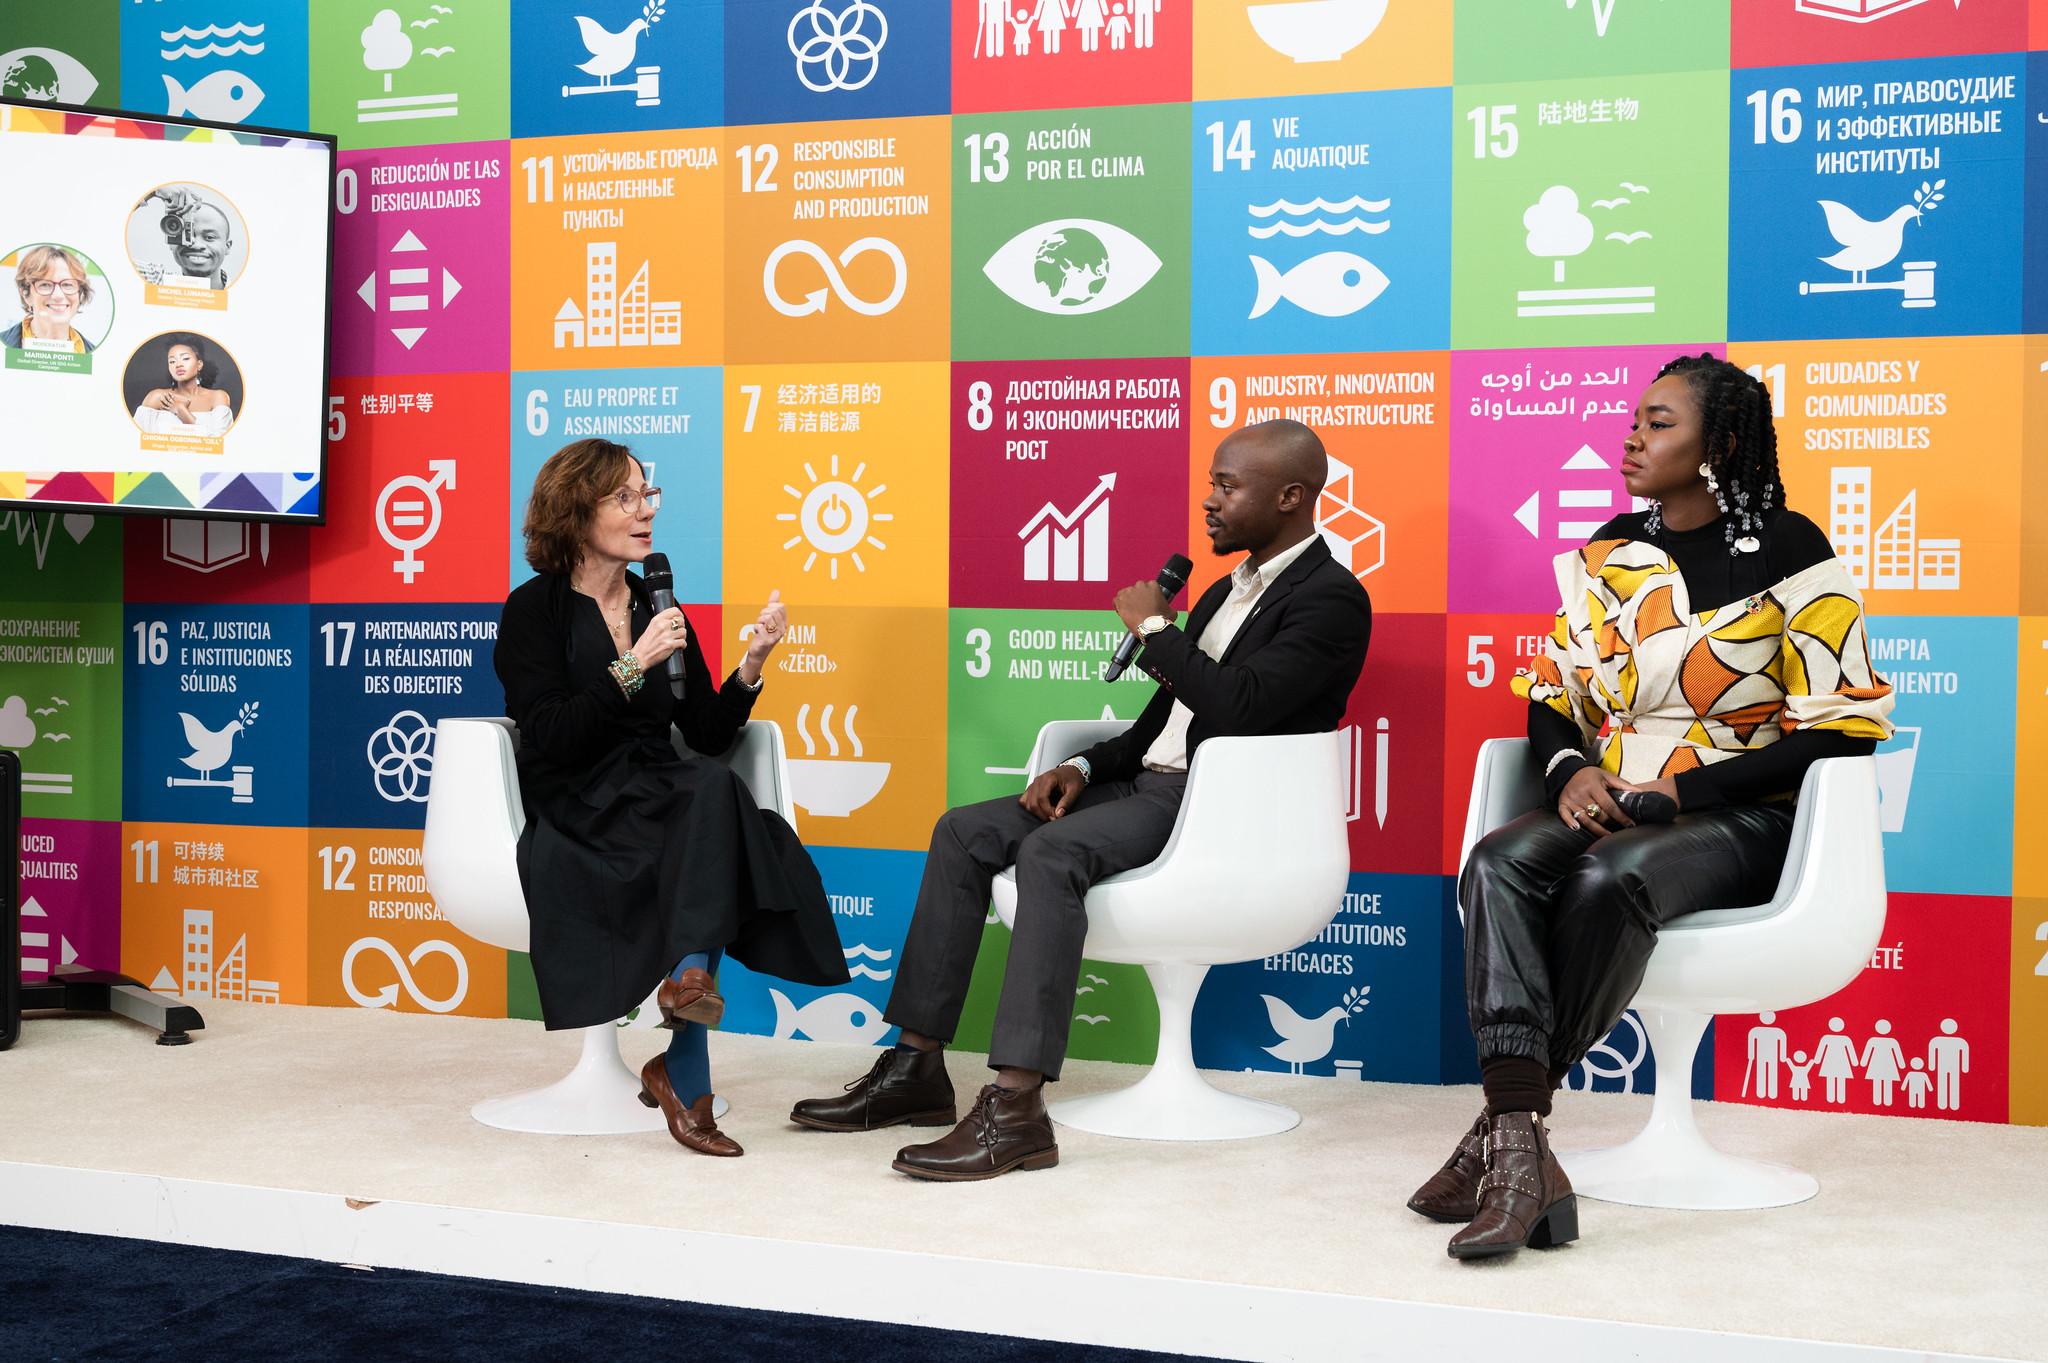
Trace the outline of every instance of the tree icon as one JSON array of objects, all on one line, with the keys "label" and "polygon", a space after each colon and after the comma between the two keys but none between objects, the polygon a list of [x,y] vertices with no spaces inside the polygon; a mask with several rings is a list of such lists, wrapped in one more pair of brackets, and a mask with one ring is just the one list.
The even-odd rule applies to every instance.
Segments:
[{"label": "tree icon", "polygon": [[1554,185],[1545,190],[1537,202],[1524,212],[1522,221],[1527,231],[1526,246],[1531,255],[1553,258],[1553,281],[1564,282],[1564,259],[1583,253],[1592,244],[1594,229],[1590,218],[1581,212],[1577,194],[1570,187]]}]

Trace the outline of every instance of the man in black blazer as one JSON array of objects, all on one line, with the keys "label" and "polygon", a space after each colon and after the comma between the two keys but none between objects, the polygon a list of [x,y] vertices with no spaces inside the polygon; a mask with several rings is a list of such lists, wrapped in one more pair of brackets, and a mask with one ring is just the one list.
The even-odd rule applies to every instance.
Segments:
[{"label": "man in black blazer", "polygon": [[[1299,422],[1276,420],[1239,430],[1217,446],[1203,507],[1214,554],[1248,551],[1233,571],[1202,594],[1183,631],[1155,580],[1119,590],[1113,605],[1125,626],[1144,641],[1136,663],[1161,686],[1131,728],[1038,776],[1018,799],[1004,797],[951,810],[938,820],[886,1017],[903,1038],[840,1096],[798,1102],[791,1120],[823,1131],[954,1125],[958,1110],[941,1054],[961,1015],[996,873],[1016,864],[1019,908],[988,1058],[997,1075],[947,1137],[898,1151],[894,1169],[927,1180],[973,1180],[1057,1164],[1058,1152],[1040,1086],[1059,1075],[1068,1040],[1087,922],[1083,901],[1090,884],[1154,860],[1172,832],[1194,750],[1210,736],[1318,732],[1336,729],[1365,660],[1371,604],[1356,578],[1336,563],[1315,527],[1315,507],[1329,464],[1320,438]],[[1248,857],[1282,850],[1245,848]]]}]

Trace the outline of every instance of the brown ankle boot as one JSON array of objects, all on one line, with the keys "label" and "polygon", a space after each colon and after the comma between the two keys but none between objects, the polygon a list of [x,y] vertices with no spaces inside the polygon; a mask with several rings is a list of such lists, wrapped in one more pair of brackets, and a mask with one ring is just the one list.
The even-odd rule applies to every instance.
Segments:
[{"label": "brown ankle boot", "polygon": [[1462,1136],[1450,1159],[1407,1201],[1408,1208],[1427,1218],[1444,1223],[1466,1224],[1477,1214],[1478,1186],[1485,1172],[1483,1141],[1488,1127],[1483,1110],[1469,1131]]},{"label": "brown ankle boot", "polygon": [[1058,1150],[1052,1122],[1046,1112],[1041,1084],[1027,1089],[1011,1089],[992,1084],[984,1086],[965,1118],[946,1136],[936,1141],[902,1148],[892,1166],[897,1171],[923,1180],[970,1181],[992,1178],[1017,1169],[1032,1170],[1054,1167],[1058,1162]]},{"label": "brown ankle boot", "polygon": [[1473,1221],[1449,1241],[1447,1252],[1458,1260],[1508,1255],[1522,1248],[1550,1248],[1578,1238],[1575,1195],[1548,1142],[1547,1132],[1534,1112],[1503,1113],[1489,1121],[1484,1144],[1486,1169],[1480,1182],[1477,1211]]}]

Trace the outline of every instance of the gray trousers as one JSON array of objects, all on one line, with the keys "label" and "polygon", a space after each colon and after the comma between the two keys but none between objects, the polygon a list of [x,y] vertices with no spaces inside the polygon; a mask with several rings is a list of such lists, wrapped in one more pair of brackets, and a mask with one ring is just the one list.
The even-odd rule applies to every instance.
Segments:
[{"label": "gray trousers", "polygon": [[936,823],[918,897],[885,1017],[889,1023],[950,1043],[958,1026],[985,924],[993,877],[1009,864],[1017,866],[1018,906],[1013,937],[991,1039],[990,1065],[1034,1070],[1057,1079],[1066,1052],[1087,925],[1083,899],[1092,883],[1155,860],[1171,834],[1187,779],[1185,774],[1142,772],[1134,782],[1100,782],[1086,788],[1070,812],[1055,821],[1039,821],[1010,795],[949,810]]}]

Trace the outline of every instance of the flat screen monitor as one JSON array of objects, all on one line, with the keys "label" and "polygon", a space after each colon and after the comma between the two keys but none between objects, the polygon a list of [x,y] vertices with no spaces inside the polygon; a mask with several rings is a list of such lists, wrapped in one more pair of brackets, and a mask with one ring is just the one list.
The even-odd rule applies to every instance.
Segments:
[{"label": "flat screen monitor", "polygon": [[328,136],[0,99],[0,312],[0,508],[302,521],[322,520],[327,414],[327,348],[335,142]]}]

